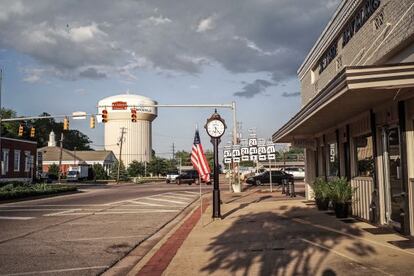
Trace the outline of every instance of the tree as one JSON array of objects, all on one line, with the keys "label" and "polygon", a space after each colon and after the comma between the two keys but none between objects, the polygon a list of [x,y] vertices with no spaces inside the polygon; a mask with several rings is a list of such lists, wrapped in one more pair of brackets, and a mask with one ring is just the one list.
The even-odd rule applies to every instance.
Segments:
[{"label": "tree", "polygon": [[[1,133],[2,137],[14,138],[18,138],[18,132],[19,122],[15,121],[17,122],[2,122],[1,129]],[[15,118],[16,116],[16,112],[10,109],[5,108],[1,108],[0,115],[2,119]]]},{"label": "tree", "polygon": [[145,173],[145,165],[143,162],[139,162],[135,160],[129,165],[129,166],[127,170],[128,171],[128,175],[131,177],[143,176]]},{"label": "tree", "polygon": [[148,164],[147,168],[148,172],[153,174],[154,175],[165,175],[167,172],[167,163],[165,159],[164,158],[154,157],[153,157],[151,161]]},{"label": "tree", "polygon": [[58,177],[60,170],[59,171],[59,166],[54,163],[51,166],[50,164],[48,171],[49,175],[54,175],[52,176]]},{"label": "tree", "polygon": [[181,158],[181,164],[184,166],[191,166],[191,157],[190,153],[183,150],[181,151],[177,151],[175,155],[176,156],[176,160],[180,160]]},{"label": "tree", "polygon": [[241,161],[239,165],[242,167],[254,167],[257,165],[253,162],[255,161],[248,160],[250,161]]},{"label": "tree", "polygon": [[107,180],[108,178],[108,176],[104,168],[101,164],[93,164],[92,168],[94,175],[94,179],[97,180]]},{"label": "tree", "polygon": [[[124,164],[122,160],[120,163],[119,181],[120,180],[128,180],[128,175]],[[115,162],[114,162],[112,167],[110,171],[110,178],[115,180],[117,179],[118,167],[118,161],[117,161]]]}]

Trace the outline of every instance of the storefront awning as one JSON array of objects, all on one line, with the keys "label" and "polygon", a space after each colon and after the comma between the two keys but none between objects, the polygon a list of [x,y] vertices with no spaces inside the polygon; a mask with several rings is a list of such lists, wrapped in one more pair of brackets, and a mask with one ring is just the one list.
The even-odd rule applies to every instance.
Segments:
[{"label": "storefront awning", "polygon": [[388,101],[397,100],[409,93],[414,94],[414,90],[408,88],[414,87],[414,63],[408,63],[404,64],[379,66],[349,67],[345,68],[321,91],[308,103],[290,120],[286,124],[273,134],[272,138],[273,142],[292,142],[297,139],[303,139],[312,138],[316,134],[340,124],[352,117]]}]

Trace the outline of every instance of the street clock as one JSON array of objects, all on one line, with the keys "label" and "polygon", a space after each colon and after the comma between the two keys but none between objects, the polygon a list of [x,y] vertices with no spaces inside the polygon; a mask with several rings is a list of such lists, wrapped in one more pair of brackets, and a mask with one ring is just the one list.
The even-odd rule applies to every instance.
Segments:
[{"label": "street clock", "polygon": [[212,138],[219,138],[224,134],[226,127],[227,129],[225,122],[217,112],[216,110],[212,115],[207,121],[205,128],[207,131],[208,135]]}]

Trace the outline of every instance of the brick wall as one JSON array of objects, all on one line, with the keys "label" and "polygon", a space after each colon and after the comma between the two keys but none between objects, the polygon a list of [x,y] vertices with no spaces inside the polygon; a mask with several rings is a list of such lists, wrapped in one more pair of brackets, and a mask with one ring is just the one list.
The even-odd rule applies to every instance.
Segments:
[{"label": "brick wall", "polygon": [[[37,147],[36,143],[32,143],[27,141],[22,140],[2,138],[1,141],[1,148],[3,152],[5,151],[9,151],[9,156],[7,170],[5,174],[3,174],[2,167],[4,166],[0,166],[0,177],[4,179],[11,178],[13,179],[18,178],[26,178],[31,177],[31,171],[25,171],[25,161],[26,157],[25,153],[29,152],[32,157],[33,155],[34,169],[35,171],[36,167]],[[20,160],[18,170],[15,170],[14,162],[15,158],[15,150],[20,151]],[[37,174],[33,173],[33,177]]]},{"label": "brick wall", "polygon": [[[316,82],[312,85],[311,80],[312,70],[308,70],[301,81],[302,101],[303,106],[310,100],[331,80],[346,66],[367,65],[384,64],[394,56],[414,43],[414,7],[410,8],[414,4],[414,0],[381,0],[381,5],[376,11],[346,45],[342,49],[342,31],[331,41],[333,42],[338,38],[338,52],[336,57],[319,76],[317,64],[313,65]],[[383,17],[383,24],[375,28],[375,23],[380,21]],[[391,25],[387,27],[387,22]],[[404,15],[408,10],[408,14]]]}]

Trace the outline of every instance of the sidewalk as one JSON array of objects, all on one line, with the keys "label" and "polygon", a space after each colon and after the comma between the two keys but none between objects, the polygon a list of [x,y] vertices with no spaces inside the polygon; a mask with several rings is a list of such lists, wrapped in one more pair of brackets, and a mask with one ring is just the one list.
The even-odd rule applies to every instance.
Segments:
[{"label": "sidewalk", "polygon": [[[366,223],[350,219],[340,221],[330,213],[317,211],[314,205],[299,196],[294,199],[287,198],[279,192],[270,193],[256,187],[240,195],[232,194],[222,190],[222,220],[211,220],[211,206],[207,208],[201,220],[194,226],[188,225],[194,222],[194,215],[184,222],[189,233],[187,237],[181,236],[179,251],[172,245],[159,247],[154,256],[143,259],[144,263],[139,263],[130,274],[149,275],[348,275],[414,275],[414,243],[394,233],[388,234]],[[392,244],[394,242],[405,245],[409,249],[402,249]],[[164,254],[173,254],[165,264]],[[163,269],[157,268],[157,263],[163,263]],[[167,241],[178,239],[173,234]],[[152,259],[151,266],[144,266]],[[183,230],[177,229],[181,235]]]}]

